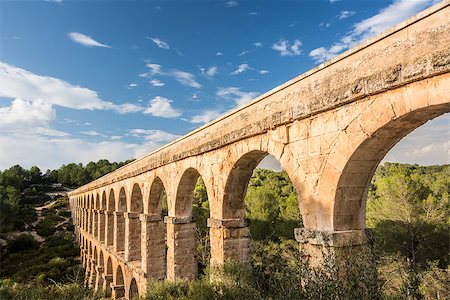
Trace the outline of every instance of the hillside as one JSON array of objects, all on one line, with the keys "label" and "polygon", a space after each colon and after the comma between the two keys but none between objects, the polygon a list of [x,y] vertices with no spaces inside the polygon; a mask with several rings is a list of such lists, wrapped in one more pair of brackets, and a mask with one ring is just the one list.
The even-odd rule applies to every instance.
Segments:
[{"label": "hillside", "polygon": [[[78,247],[74,242],[72,222],[66,194],[69,190],[96,178],[122,165],[102,160],[85,166],[72,164],[42,174],[36,166],[28,170],[15,166],[0,173],[0,299],[100,299],[102,295],[84,287]],[[373,231],[375,238],[375,255],[378,267],[379,283],[383,299],[450,299],[450,293],[446,279],[449,275],[448,212],[450,188],[450,165],[426,167],[393,163],[386,163],[378,168],[369,191],[367,206],[367,224]],[[231,264],[225,271],[233,285],[209,283],[209,231],[205,224],[209,214],[209,205],[204,183],[200,179],[195,189],[193,214],[197,221],[198,231],[198,257],[200,270],[203,275],[197,281],[171,283],[151,282],[152,291],[147,295],[147,299],[315,299],[312,295],[325,294],[340,298],[338,287],[329,283],[326,291],[320,287],[307,293],[298,285],[291,282],[301,282],[301,263],[299,259],[297,244],[293,239],[293,229],[302,226],[301,215],[298,208],[296,192],[286,173],[256,168],[250,181],[246,197],[246,217],[252,220],[251,226],[253,257],[251,274]]]}]

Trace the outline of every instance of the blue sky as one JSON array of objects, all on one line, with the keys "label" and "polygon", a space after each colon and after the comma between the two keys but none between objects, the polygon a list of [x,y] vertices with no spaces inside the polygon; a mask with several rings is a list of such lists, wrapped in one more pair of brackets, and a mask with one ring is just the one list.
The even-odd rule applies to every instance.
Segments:
[{"label": "blue sky", "polygon": [[[0,170],[15,164],[26,166],[37,165],[43,169],[59,167],[62,163],[85,162],[102,158],[118,161],[141,156],[165,144],[313,67],[430,6],[437,1],[432,0],[356,1],[145,1],[0,1]],[[387,156],[386,160],[424,164],[449,163],[449,116],[445,115],[421,127],[398,144]]]}]

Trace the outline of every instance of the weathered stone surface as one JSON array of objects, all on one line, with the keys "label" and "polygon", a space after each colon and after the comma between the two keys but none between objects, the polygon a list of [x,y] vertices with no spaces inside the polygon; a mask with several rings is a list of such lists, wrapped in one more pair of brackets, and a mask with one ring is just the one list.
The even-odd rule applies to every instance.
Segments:
[{"label": "weathered stone surface", "polygon": [[[245,219],[244,197],[252,171],[267,154],[273,155],[286,171],[299,195],[299,204],[305,229],[295,231],[303,254],[311,258],[311,266],[316,267],[325,259],[339,268],[347,255],[355,254],[361,258],[367,251],[368,239],[365,229],[365,206],[368,187],[376,167],[388,150],[407,134],[427,121],[450,111],[450,2],[445,0],[409,20],[264,94],[246,105],[154,152],[69,193],[76,238],[81,247],[82,264],[86,269],[86,284],[110,287],[112,295],[129,297],[132,281],[141,295],[145,292],[149,278],[193,278],[197,275],[195,223],[192,218],[192,195],[197,179],[201,176],[205,183],[211,212],[208,224],[210,230],[211,266],[221,266],[228,258],[250,265],[249,224]],[[162,218],[162,197],[167,199],[169,217]],[[369,259],[359,266],[370,271],[374,270]]]}]

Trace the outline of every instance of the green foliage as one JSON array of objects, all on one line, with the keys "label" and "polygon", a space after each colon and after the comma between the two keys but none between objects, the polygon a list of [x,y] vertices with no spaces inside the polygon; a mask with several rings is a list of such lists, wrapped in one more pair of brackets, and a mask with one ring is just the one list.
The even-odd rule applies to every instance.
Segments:
[{"label": "green foliage", "polygon": [[12,240],[8,242],[8,250],[11,252],[18,252],[26,250],[32,250],[37,249],[39,248],[39,244],[34,238],[32,235],[25,233],[21,234]]},{"label": "green foliage", "polygon": [[444,284],[428,289],[424,288],[424,279],[431,269],[440,270],[433,273],[436,274],[449,267],[449,250],[448,237],[449,223],[448,212],[450,185],[449,177],[450,171],[450,165],[426,167],[402,164],[386,163],[377,169],[369,194],[367,206],[367,225],[372,228],[375,235],[375,249],[379,258],[379,273],[385,294],[394,297],[401,295],[420,300],[428,290],[438,291]]},{"label": "green foliage", "polygon": [[302,222],[297,198],[297,194],[286,172],[285,171],[277,172],[265,169],[255,169],[255,170],[250,180],[249,185],[245,199],[246,211],[246,216],[252,220],[250,229],[254,239],[269,239],[277,241],[281,238],[293,239],[294,228],[301,227]]}]

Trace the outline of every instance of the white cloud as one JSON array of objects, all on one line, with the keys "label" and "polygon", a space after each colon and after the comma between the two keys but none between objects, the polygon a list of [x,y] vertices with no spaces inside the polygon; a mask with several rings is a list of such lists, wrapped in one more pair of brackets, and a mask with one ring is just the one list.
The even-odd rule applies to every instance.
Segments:
[{"label": "white cloud", "polygon": [[242,52],[238,54],[238,56],[242,56],[247,54],[251,52],[248,50],[244,50],[246,51],[242,51]]},{"label": "white cloud", "polygon": [[255,42],[253,45],[258,48],[263,46],[264,45],[260,42]]},{"label": "white cloud", "polygon": [[141,138],[155,142],[162,142],[167,143],[172,141],[175,140],[181,136],[169,133],[164,131],[158,130],[137,129],[133,129],[128,132],[133,136]]},{"label": "white cloud", "polygon": [[129,103],[124,103],[126,104],[116,105],[115,104],[114,110],[121,114],[134,113],[141,111],[144,109],[142,106],[137,105]]},{"label": "white cloud", "polygon": [[159,48],[166,49],[170,49],[170,48],[169,44],[165,42],[159,38],[155,38],[147,37],[147,39],[149,39],[155,43]]},{"label": "white cloud", "polygon": [[230,0],[226,2],[226,5],[228,8],[235,7],[238,5],[238,1],[234,0]]},{"label": "white cloud", "polygon": [[103,44],[84,34],[76,32],[72,32],[67,35],[73,40],[73,41],[87,47],[100,47],[111,48],[109,45]]},{"label": "white cloud", "polygon": [[236,105],[240,106],[248,102],[257,96],[259,94],[256,92],[244,92],[239,89],[241,88],[235,87],[226,87],[228,88],[219,87],[217,93],[218,96],[224,99],[233,101],[237,104]]},{"label": "white cloud", "polygon": [[70,134],[66,132],[61,131],[45,127],[37,127],[35,131],[35,133],[40,135],[52,137],[63,137],[70,136]]},{"label": "white cloud", "polygon": [[161,87],[165,85],[165,83],[159,80],[155,79],[154,79],[150,81],[151,84],[156,87]]},{"label": "white cloud", "polygon": [[270,72],[267,70],[259,70],[259,73],[263,75],[267,74]]},{"label": "white cloud", "polygon": [[111,136],[111,140],[118,140],[122,139],[122,136],[113,135],[115,136]]},{"label": "white cloud", "polygon": [[260,13],[256,12],[251,12],[249,13],[248,14],[248,15],[252,16],[256,16]]},{"label": "white cloud", "polygon": [[247,64],[242,64],[240,65],[239,65],[237,69],[230,73],[231,75],[235,75],[240,74],[248,70],[249,69],[249,65]]},{"label": "white cloud", "polygon": [[279,52],[281,56],[297,56],[301,54],[301,52],[300,48],[302,44],[298,39],[294,40],[292,44],[287,40],[282,39],[284,40],[280,40],[272,45],[272,49]]},{"label": "white cloud", "polygon": [[331,4],[332,3],[333,3],[341,1],[342,0],[329,0]]},{"label": "white cloud", "polygon": [[53,3],[62,4],[63,2],[63,0],[44,0],[45,2],[49,2]]},{"label": "white cloud", "polygon": [[202,67],[200,67],[200,70],[202,74],[203,75],[210,79],[212,79],[218,72],[218,68],[216,66],[212,66],[207,69]]},{"label": "white cloud", "polygon": [[337,42],[328,47],[320,47],[312,50],[308,55],[317,62],[320,63],[332,58],[343,51],[355,46],[365,40],[376,35],[389,28],[399,23],[416,14],[435,2],[434,0],[419,0],[415,1],[405,0],[396,0],[390,5],[379,11],[379,13],[369,18],[363,20],[353,25],[353,29],[344,36]]},{"label": "white cloud", "polygon": [[84,131],[80,132],[81,134],[94,137],[99,136],[104,136],[104,135],[96,131],[92,130],[88,131]]},{"label": "white cloud", "polygon": [[190,122],[196,124],[200,124],[207,123],[219,117],[222,113],[222,112],[215,110],[206,110],[208,111],[203,111],[202,113],[195,115],[190,119]]},{"label": "white cloud", "polygon": [[170,71],[163,71],[161,65],[153,63],[150,63],[146,65],[151,70],[150,73],[143,73],[138,76],[146,78],[155,75],[167,76],[172,78],[178,81],[180,84],[194,88],[200,89],[202,87],[200,83],[197,82],[194,75],[188,72],[183,71],[175,69]]},{"label": "white cloud", "polygon": [[175,70],[169,73],[175,80],[176,80],[183,85],[188,86],[199,89],[202,87],[200,83],[199,83],[195,80],[195,76],[193,74],[183,71],[177,70]]},{"label": "white cloud", "polygon": [[343,10],[345,11],[341,11],[338,17],[339,20],[345,19],[354,15],[355,15],[356,12],[354,11],[349,11]]},{"label": "white cloud", "polygon": [[39,125],[44,126],[50,121],[54,119],[56,115],[51,105],[43,102],[44,101],[28,101],[17,98],[12,101],[11,106],[7,107],[0,107],[0,128],[14,128],[31,127]]},{"label": "white cloud", "polygon": [[151,73],[154,75],[156,74],[160,74],[161,72],[161,65],[152,63],[150,63],[146,65],[147,67],[151,69]]},{"label": "white cloud", "polygon": [[130,89],[137,87],[139,85],[136,83],[131,83],[127,85],[127,88]]},{"label": "white cloud", "polygon": [[166,118],[176,118],[181,116],[181,112],[173,108],[171,104],[173,101],[163,97],[159,96],[157,96],[149,102],[149,107],[144,110],[144,114],[149,114],[153,116],[161,117]]},{"label": "white cloud", "polygon": [[217,51],[216,56],[222,56],[224,54],[222,52],[218,52]]},{"label": "white cloud", "polygon": [[[119,105],[100,99],[96,91],[91,90],[87,88],[72,85],[65,81],[53,77],[37,75],[26,70],[18,68],[2,62],[0,62],[0,97],[4,97],[10,99],[23,99],[27,104],[33,110],[41,111],[45,107],[47,112],[55,105],[71,109],[104,110],[114,110],[120,113],[135,112],[141,110],[136,106],[132,104],[125,104]],[[30,110],[29,114],[34,114]],[[24,102],[20,104],[26,105]]]}]

